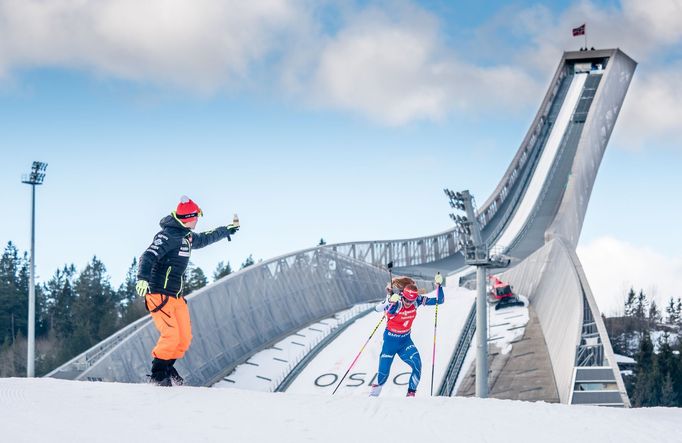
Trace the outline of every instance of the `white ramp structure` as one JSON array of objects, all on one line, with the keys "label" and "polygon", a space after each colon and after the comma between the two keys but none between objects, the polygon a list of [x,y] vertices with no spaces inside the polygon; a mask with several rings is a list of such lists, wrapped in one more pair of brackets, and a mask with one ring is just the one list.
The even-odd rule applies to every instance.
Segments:
[{"label": "white ramp structure", "polygon": [[[575,251],[597,172],[637,64],[618,49],[565,52],[531,126],[497,188],[477,212],[484,242],[512,258],[512,266],[501,275],[512,283],[516,291],[527,296],[531,303],[521,315],[527,323],[503,334],[514,339],[492,354],[490,393],[492,397],[629,407],[629,402],[597,307]],[[225,277],[187,297],[193,317],[194,341],[186,357],[176,365],[188,384],[198,386],[227,385],[260,386],[265,390],[316,392],[304,381],[318,379],[308,368],[325,367],[324,360],[334,346],[341,345],[368,316],[367,304],[382,298],[388,275],[384,265],[392,260],[395,274],[411,275],[427,288],[436,270],[448,276],[448,291],[467,301],[466,289],[453,287],[466,282],[472,272],[465,264],[455,229],[435,235],[403,240],[357,242],[320,246],[268,260]],[[144,382],[151,358],[149,354],[158,335],[148,316],[135,322],[47,375],[52,377],[96,381]],[[438,351],[442,359],[435,379],[438,395],[469,395],[472,383],[470,342],[475,334],[473,301],[450,306],[452,298],[441,308],[452,320]],[[344,383],[344,388],[359,384],[360,375]],[[369,366],[364,367],[363,385],[371,378]],[[420,332],[415,328],[415,342],[426,343]],[[500,332],[508,322],[501,319],[495,326]],[[422,349],[422,361],[429,361],[427,349]],[[305,347],[287,351],[286,346]]]}]

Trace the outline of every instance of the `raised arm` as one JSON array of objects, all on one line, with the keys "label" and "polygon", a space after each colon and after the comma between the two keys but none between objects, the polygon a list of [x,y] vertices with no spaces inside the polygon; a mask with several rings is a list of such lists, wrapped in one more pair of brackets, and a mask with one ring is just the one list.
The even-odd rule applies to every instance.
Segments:
[{"label": "raised arm", "polygon": [[192,248],[196,249],[201,248],[225,238],[231,241],[231,235],[234,235],[240,229],[240,223],[237,214],[234,214],[232,223],[226,226],[219,227],[211,231],[207,231],[202,233],[192,233]]},{"label": "raised arm", "polygon": [[430,305],[443,304],[444,302],[444,294],[443,289],[439,284],[437,287],[437,297],[427,297],[421,296],[422,299],[421,302],[422,305]]},{"label": "raised arm", "polygon": [[438,272],[434,278],[434,282],[437,287],[437,297],[423,297],[422,295],[420,300],[418,300],[420,305],[429,305],[444,304],[444,293],[442,287],[444,280],[443,276]]},{"label": "raised arm", "polygon": [[210,231],[199,233],[192,233],[192,249],[197,249],[202,248],[218,241],[226,237],[231,242],[231,234],[234,234],[236,231],[225,226],[222,226]]}]

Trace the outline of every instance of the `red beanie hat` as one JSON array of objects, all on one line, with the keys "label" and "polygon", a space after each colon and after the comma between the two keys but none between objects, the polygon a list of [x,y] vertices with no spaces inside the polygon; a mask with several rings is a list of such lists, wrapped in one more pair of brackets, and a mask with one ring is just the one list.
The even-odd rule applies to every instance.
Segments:
[{"label": "red beanie hat", "polygon": [[188,223],[196,220],[198,216],[204,215],[198,205],[186,196],[183,195],[180,202],[177,207],[175,212],[176,216],[180,221],[184,223]]}]

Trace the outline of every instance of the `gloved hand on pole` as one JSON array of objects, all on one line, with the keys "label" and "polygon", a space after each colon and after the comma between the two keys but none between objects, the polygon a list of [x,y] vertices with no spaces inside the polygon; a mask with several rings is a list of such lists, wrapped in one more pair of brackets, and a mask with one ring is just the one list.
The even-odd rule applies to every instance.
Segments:
[{"label": "gloved hand on pole", "polygon": [[435,277],[434,280],[435,284],[439,286],[442,286],[444,280],[442,275],[438,272]]}]

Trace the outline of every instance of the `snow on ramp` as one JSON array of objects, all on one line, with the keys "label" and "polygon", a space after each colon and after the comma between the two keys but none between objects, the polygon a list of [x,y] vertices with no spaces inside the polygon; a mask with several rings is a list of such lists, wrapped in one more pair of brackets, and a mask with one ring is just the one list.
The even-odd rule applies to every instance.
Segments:
[{"label": "snow on ramp", "polygon": [[525,332],[525,327],[529,321],[528,300],[525,296],[517,295],[520,301],[524,302],[524,306],[515,306],[503,308],[499,310],[495,309],[494,305],[488,305],[488,343],[495,345],[499,348],[500,353],[507,354],[512,351],[513,343],[521,339]]},{"label": "snow on ramp", "polygon": [[411,442],[504,442],[508,443],[597,441],[670,443],[679,441],[682,408],[622,409],[458,397],[412,398],[377,398],[309,395],[188,387],[165,388],[140,384],[104,383],[60,380],[47,378],[33,379],[0,379],[0,435],[5,442],[91,442],[108,443],[161,441],[174,442],[298,443],[305,441],[334,443],[390,441],[394,443]]},{"label": "snow on ramp", "polygon": [[374,304],[357,304],[352,308],[337,313],[333,316],[319,321],[304,328],[276,343],[272,346],[251,356],[246,362],[238,366],[227,376],[212,386],[218,388],[234,388],[270,392],[274,392],[293,368],[323,340],[337,328],[342,327],[356,316],[369,309],[373,308]]}]

